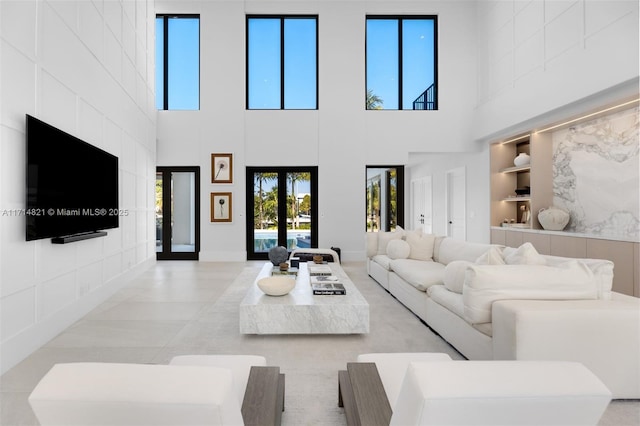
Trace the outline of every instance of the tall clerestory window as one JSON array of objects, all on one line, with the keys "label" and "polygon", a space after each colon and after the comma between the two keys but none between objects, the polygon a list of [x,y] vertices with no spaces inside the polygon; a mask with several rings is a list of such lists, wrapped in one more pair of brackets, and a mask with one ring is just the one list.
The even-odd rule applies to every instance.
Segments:
[{"label": "tall clerestory window", "polygon": [[437,16],[366,16],[366,109],[405,110],[438,110],[437,75]]},{"label": "tall clerestory window", "polygon": [[200,104],[200,31],[199,15],[156,15],[156,109],[161,110],[199,110]]},{"label": "tall clerestory window", "polygon": [[246,29],[247,50],[246,71],[246,109],[318,109],[318,33],[317,16],[294,16],[248,15]]}]

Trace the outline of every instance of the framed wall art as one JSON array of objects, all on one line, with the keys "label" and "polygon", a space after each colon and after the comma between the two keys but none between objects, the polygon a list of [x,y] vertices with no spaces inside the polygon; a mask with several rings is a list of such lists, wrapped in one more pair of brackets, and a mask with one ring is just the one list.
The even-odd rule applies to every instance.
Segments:
[{"label": "framed wall art", "polygon": [[213,153],[211,156],[211,183],[232,183],[233,179],[233,154],[229,153]]},{"label": "framed wall art", "polygon": [[211,195],[211,222],[232,222],[232,192],[212,192]]}]

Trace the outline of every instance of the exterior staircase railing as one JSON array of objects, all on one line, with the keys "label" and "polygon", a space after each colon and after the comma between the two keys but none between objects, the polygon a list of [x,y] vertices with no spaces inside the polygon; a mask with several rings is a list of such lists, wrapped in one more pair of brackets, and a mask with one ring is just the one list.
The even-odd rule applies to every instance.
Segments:
[{"label": "exterior staircase railing", "polygon": [[436,89],[434,84],[432,84],[419,96],[413,101],[413,110],[438,110],[436,94]]}]

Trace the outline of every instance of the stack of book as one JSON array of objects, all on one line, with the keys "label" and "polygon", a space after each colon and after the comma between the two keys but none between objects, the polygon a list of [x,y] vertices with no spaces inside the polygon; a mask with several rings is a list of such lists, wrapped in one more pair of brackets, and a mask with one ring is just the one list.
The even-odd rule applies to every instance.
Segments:
[{"label": "stack of book", "polygon": [[332,272],[330,266],[323,264],[316,264],[312,262],[309,262],[308,265],[309,276],[328,276],[332,275]]},{"label": "stack of book", "polygon": [[339,282],[338,277],[331,275],[317,275],[310,277],[310,282],[312,289],[314,295],[346,295],[346,290],[343,284]]}]

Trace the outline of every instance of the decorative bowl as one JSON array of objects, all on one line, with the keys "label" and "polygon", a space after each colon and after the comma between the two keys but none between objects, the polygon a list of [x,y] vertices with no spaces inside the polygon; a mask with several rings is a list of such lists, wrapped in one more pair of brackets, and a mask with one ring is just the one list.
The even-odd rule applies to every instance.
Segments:
[{"label": "decorative bowl", "polygon": [[295,280],[289,276],[283,275],[276,275],[274,276],[266,277],[261,279],[257,281],[257,285],[266,295],[273,296],[282,296],[288,294],[295,286]]}]

